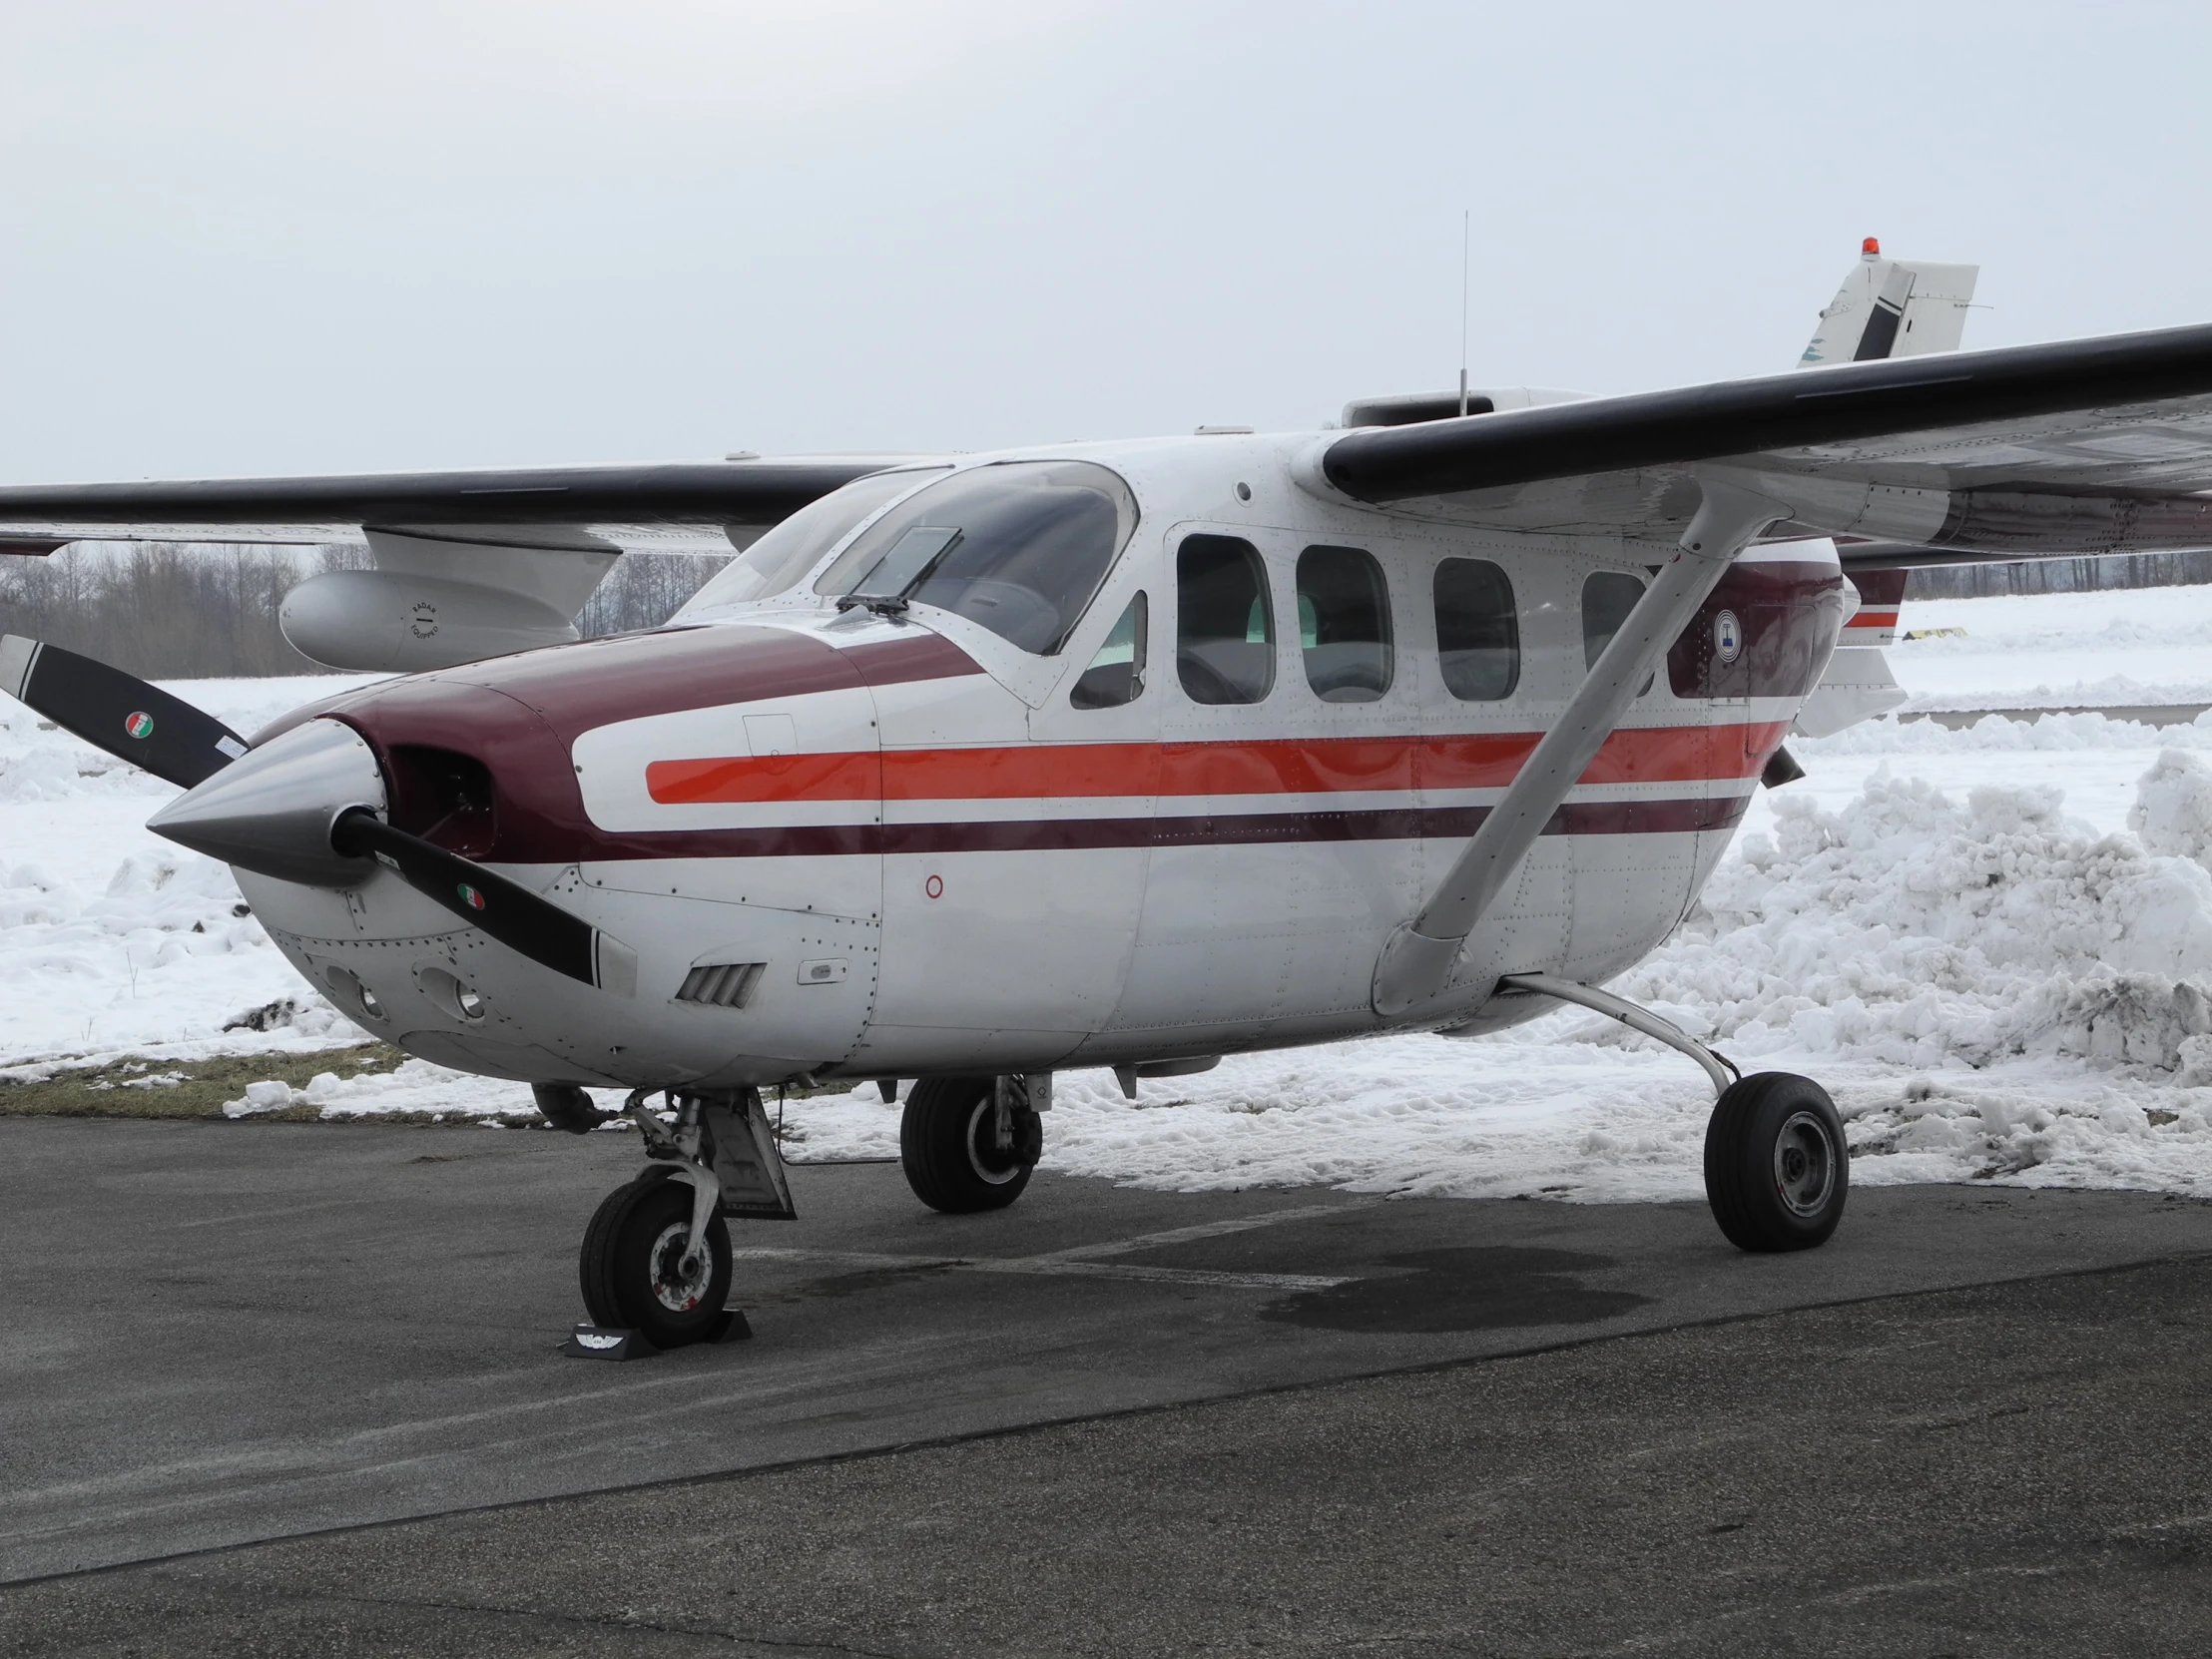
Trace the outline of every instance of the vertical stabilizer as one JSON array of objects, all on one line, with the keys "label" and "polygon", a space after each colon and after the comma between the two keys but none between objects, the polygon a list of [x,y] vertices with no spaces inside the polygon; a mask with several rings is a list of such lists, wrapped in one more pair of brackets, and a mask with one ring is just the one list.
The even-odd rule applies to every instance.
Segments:
[{"label": "vertical stabilizer", "polygon": [[1976,266],[1894,261],[1882,256],[1877,239],[1867,238],[1861,261],[1847,276],[1830,307],[1826,308],[1798,366],[1805,366],[1918,355],[1957,349],[1978,274]]}]

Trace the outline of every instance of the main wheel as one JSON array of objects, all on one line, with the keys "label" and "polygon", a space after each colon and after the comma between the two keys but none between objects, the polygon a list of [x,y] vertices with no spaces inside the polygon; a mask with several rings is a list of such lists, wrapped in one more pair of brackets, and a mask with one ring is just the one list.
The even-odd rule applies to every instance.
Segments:
[{"label": "main wheel", "polygon": [[914,1085],[903,1110],[900,1134],[901,1165],[911,1190],[924,1204],[945,1213],[972,1213],[1004,1207],[1015,1201],[1025,1187],[1041,1151],[1041,1118],[1026,1106],[1013,1110],[1011,1146],[998,1145],[993,1077],[924,1078]]},{"label": "main wheel", "polygon": [[601,1326],[639,1331],[654,1347],[674,1348],[712,1337],[721,1320],[732,1277],[731,1246],[726,1222],[718,1213],[708,1224],[704,1261],[684,1270],[693,1210],[694,1188],[665,1166],[654,1166],[604,1199],[589,1224],[579,1258],[580,1289],[591,1321]]},{"label": "main wheel", "polygon": [[1710,1119],[1704,1153],[1705,1183],[1713,1216],[1727,1238],[1743,1250],[1764,1253],[1808,1249],[1826,1242],[1840,1222],[1848,1194],[1849,1156],[1841,1119],[1828,1093],[1811,1079],[1784,1073],[1761,1073],[1739,1079],[1721,1094]]}]

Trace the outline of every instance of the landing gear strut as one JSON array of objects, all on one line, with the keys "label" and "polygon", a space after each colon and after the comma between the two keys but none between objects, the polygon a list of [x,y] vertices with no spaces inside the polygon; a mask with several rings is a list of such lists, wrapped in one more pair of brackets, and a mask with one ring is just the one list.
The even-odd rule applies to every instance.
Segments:
[{"label": "landing gear strut", "polygon": [[1605,992],[1548,974],[1505,975],[1500,989],[1549,996],[1594,1010],[1670,1045],[1697,1061],[1713,1081],[1718,1097],[1708,1125],[1704,1155],[1705,1184],[1713,1217],[1728,1240],[1747,1252],[1772,1253],[1813,1248],[1827,1241],[1842,1219],[1849,1188],[1849,1154],[1841,1119],[1830,1096],[1816,1081],[1779,1071],[1745,1076],[1730,1062],[1656,1014]]}]

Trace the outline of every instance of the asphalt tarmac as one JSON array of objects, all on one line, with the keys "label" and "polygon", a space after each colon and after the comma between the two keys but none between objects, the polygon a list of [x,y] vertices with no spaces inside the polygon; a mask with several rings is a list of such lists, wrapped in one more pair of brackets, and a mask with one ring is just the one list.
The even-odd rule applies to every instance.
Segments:
[{"label": "asphalt tarmac", "polygon": [[619,1366],[561,1358],[583,1221],[638,1160],[627,1136],[0,1119],[0,1652],[986,1654],[2174,1651],[2212,1638],[2212,1207],[2133,1195],[1942,1188],[1859,1191],[1837,1240],[1807,1256],[1750,1259],[1726,1247],[1701,1207],[1377,1200],[1321,1191],[1159,1196],[1042,1175],[1011,1212],[950,1219],[921,1210],[891,1166],[794,1170],[800,1222],[741,1226],[738,1293],[755,1338]]}]

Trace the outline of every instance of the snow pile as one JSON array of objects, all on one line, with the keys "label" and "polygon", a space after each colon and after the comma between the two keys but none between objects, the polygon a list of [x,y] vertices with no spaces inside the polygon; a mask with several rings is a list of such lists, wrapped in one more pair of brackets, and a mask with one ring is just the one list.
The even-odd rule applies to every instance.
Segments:
[{"label": "snow pile", "polygon": [[[2191,858],[2154,854],[2129,837],[2102,836],[2061,817],[2062,794],[2047,787],[1974,789],[1962,808],[1924,780],[1874,779],[1856,805],[1833,815],[1811,800],[1776,800],[1776,835],[1753,834],[1708,885],[1700,912],[1662,952],[1615,983],[1630,998],[1692,1006],[1715,1037],[1752,1057],[1790,1048],[1919,1067],[2040,1054],[2176,1069],[2185,1042],[2212,1031],[2212,874]],[[2141,783],[2137,813],[2153,813],[2171,835],[2204,845],[2212,773],[2191,756],[2172,751]]]},{"label": "snow pile", "polygon": [[1901,721],[1895,715],[1859,724],[1829,738],[1814,740],[1792,739],[1789,748],[1802,761],[1854,756],[1919,757],[2000,753],[2063,753],[2160,749],[2212,751],[2212,710],[2188,724],[2162,728],[2094,713],[1987,714],[1964,729],[1953,730],[1932,720]]},{"label": "snow pile", "polygon": [[528,1086],[457,1072],[411,1057],[388,1073],[366,1072],[343,1080],[330,1071],[316,1073],[303,1088],[273,1079],[249,1084],[242,1098],[224,1104],[225,1116],[236,1119],[302,1106],[320,1107],[319,1117],[330,1120],[414,1113],[492,1121],[503,1115],[535,1115]]}]

